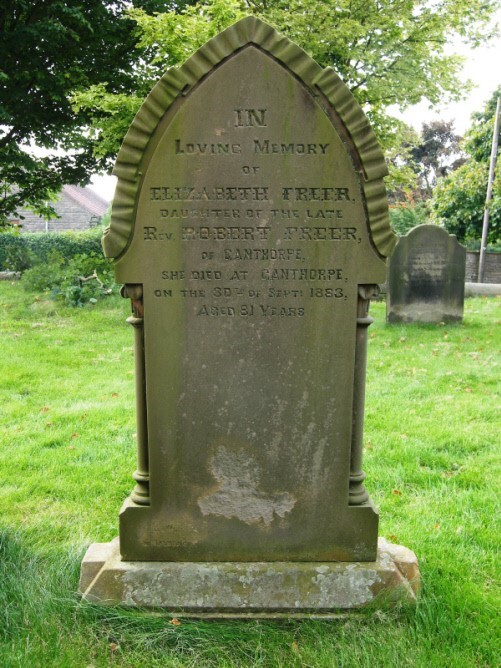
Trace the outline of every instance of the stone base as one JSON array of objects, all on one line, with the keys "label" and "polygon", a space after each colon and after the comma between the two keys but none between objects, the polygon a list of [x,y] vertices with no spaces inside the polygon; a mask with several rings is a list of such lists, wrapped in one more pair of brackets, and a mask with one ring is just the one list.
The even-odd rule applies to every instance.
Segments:
[{"label": "stone base", "polygon": [[466,282],[465,285],[465,297],[486,296],[501,296],[501,284],[484,283],[480,283]]},{"label": "stone base", "polygon": [[162,608],[184,617],[319,617],[334,616],[336,611],[363,607],[374,604],[414,603],[420,586],[420,575],[415,554],[407,548],[391,544],[381,537],[378,542],[378,559],[373,562],[335,563],[307,562],[207,562],[203,563],[183,562],[125,562],[120,559],[118,538],[111,542],[91,545],[83,560],[79,590],[84,601],[107,605],[122,605],[141,608]]}]

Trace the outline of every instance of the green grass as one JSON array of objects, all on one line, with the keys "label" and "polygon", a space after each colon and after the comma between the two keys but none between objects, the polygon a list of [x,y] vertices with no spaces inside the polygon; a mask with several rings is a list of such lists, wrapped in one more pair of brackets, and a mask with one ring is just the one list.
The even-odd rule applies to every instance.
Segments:
[{"label": "green grass", "polygon": [[2,283],[0,287],[2,362],[0,448],[0,666],[11,667],[222,667],[285,667],[339,668],[391,666],[497,667],[499,663],[499,600],[497,556],[499,525],[496,497],[499,492],[499,396],[500,300],[468,299],[463,324],[452,326],[384,325],[384,306],[376,303],[371,310],[377,321],[370,330],[365,432],[367,487],[381,514],[380,534],[417,552],[424,588],[416,609],[365,611],[333,620],[218,622],[182,620],[181,626],[172,625],[167,615],[94,607],[80,602],[76,593],[81,559],[89,543],[111,540],[117,533],[119,507],[134,485],[130,475],[135,467],[132,329],[126,325],[127,303],[117,298],[82,309],[69,309],[22,291],[19,286]]}]

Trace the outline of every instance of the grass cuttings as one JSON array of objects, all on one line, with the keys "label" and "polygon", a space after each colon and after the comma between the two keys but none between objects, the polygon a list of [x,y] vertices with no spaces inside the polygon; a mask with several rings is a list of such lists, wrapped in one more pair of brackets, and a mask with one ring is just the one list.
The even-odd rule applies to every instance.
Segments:
[{"label": "grass cuttings", "polygon": [[132,329],[124,324],[128,305],[117,298],[83,309],[68,309],[24,293],[17,285],[0,284],[2,362],[0,446],[0,666],[61,667],[139,666],[258,667],[497,666],[500,662],[496,608],[498,601],[496,552],[499,529],[496,501],[499,476],[499,336],[500,302],[494,299],[471,299],[466,302],[464,323],[456,326],[384,325],[384,304],[375,304],[371,310],[377,321],[370,329],[365,432],[367,485],[381,516],[380,535],[414,549],[419,558],[424,587],[416,609],[365,611],[331,621],[234,622],[182,621],[178,626],[166,615],[82,605],[76,595],[81,558],[90,542],[108,541],[117,534],[117,515],[122,502],[132,489],[131,473],[135,467]]}]

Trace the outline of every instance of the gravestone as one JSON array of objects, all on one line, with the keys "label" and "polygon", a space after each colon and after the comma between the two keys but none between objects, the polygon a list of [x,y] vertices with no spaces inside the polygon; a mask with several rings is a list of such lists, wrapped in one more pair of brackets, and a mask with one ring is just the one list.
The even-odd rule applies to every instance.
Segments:
[{"label": "gravestone", "polygon": [[169,70],[150,93],[128,132],[114,168],[118,181],[110,228],[102,239],[106,255],[115,259],[116,276],[131,304],[135,341],[138,448],[137,486],[121,510],[119,543],[92,545],[82,565],[81,590],[87,600],[165,607],[196,614],[321,612],[370,603],[381,590],[403,583],[404,596],[414,596],[405,576],[416,576],[415,557],[407,550],[378,543],[378,516],[363,485],[362,450],[368,304],[385,275],[385,258],[393,247],[384,186],[385,162],[365,116],[347,88],[331,69],[322,69],[298,47],[259,20],[249,16],[211,40],[180,68]]},{"label": "gravestone", "polygon": [[463,317],[465,280],[466,249],[458,243],[455,236],[434,225],[421,225],[414,228],[405,236],[399,239],[390,261],[388,269],[387,302],[387,322],[421,322],[428,323],[461,321]]}]

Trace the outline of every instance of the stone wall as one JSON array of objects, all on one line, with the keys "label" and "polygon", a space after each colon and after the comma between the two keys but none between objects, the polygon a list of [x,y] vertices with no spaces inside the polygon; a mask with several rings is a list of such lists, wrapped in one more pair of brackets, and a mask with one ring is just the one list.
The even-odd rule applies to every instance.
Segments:
[{"label": "stone wall", "polygon": [[[484,278],[483,283],[501,284],[501,253],[487,252],[485,260]],[[466,282],[477,282],[478,277],[479,251],[467,251],[466,258],[466,274],[465,278]]]}]

